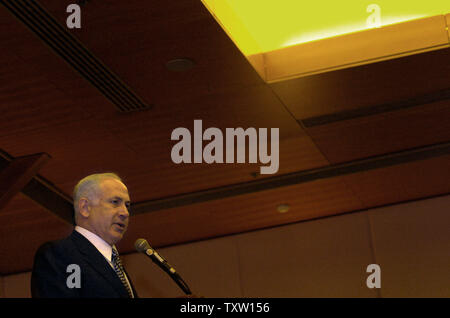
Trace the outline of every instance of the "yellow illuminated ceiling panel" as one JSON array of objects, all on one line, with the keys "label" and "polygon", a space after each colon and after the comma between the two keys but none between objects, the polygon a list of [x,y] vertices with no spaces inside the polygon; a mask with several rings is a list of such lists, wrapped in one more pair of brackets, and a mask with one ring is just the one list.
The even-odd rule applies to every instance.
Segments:
[{"label": "yellow illuminated ceiling panel", "polygon": [[312,1],[292,0],[201,0],[243,53],[247,56],[279,49],[298,44],[355,32],[438,15],[443,15],[450,12],[450,0],[347,0],[343,1],[329,0]]},{"label": "yellow illuminated ceiling panel", "polygon": [[287,80],[318,73],[365,64],[448,47],[450,46],[450,35],[448,30],[450,6],[450,0],[347,0],[343,1],[329,0],[312,1],[290,0],[201,0],[263,79],[268,83]]}]

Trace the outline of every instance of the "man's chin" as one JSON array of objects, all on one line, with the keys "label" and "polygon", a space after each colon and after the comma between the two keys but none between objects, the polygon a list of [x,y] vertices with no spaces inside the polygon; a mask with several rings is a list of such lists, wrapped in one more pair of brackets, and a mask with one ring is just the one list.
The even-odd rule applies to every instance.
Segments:
[{"label": "man's chin", "polygon": [[112,241],[112,245],[116,244],[118,242],[123,238],[124,232],[123,233],[115,231],[113,231],[113,232],[110,236],[110,244]]}]

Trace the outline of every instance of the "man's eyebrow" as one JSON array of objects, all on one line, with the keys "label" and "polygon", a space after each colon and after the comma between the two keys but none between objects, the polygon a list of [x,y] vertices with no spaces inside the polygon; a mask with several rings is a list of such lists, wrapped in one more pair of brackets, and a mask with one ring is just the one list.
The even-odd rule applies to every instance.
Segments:
[{"label": "man's eyebrow", "polygon": [[113,196],[115,197],[111,197],[110,200],[119,200],[127,202],[130,202],[129,198],[128,200],[122,197],[118,196]]},{"label": "man's eyebrow", "polygon": [[123,200],[123,198],[119,196],[114,196],[109,199]]}]

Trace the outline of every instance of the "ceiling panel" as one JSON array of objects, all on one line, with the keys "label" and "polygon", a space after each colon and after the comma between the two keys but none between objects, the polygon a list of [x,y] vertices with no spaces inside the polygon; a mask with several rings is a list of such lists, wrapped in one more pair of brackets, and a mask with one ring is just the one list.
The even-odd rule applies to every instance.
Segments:
[{"label": "ceiling panel", "polygon": [[347,69],[275,83],[270,85],[282,101],[297,119],[303,119],[342,111],[400,101],[432,92],[436,92],[448,88],[450,81],[450,48],[439,50]]},{"label": "ceiling panel", "polygon": [[345,162],[357,159],[390,153],[413,148],[445,142],[450,140],[450,99],[405,109],[385,112],[374,115],[339,121],[328,124],[314,126],[307,129],[308,133],[322,152],[331,163]]},{"label": "ceiling panel", "polygon": [[342,179],[365,206],[373,207],[434,196],[445,194],[450,192],[450,156],[446,155],[421,161],[412,162],[401,165],[397,165],[380,169],[373,170],[351,175],[343,176]]},{"label": "ceiling panel", "polygon": [[[157,246],[168,245],[246,231],[320,217],[356,210],[363,208],[359,201],[339,178],[320,180],[308,183],[233,197],[221,200],[212,201],[132,216],[127,236],[120,244],[125,251],[132,251],[134,241],[138,236],[147,237],[151,244]],[[277,213],[277,206],[281,204],[290,204],[290,210],[286,213]]]},{"label": "ceiling panel", "polygon": [[4,136],[31,131],[42,128],[54,125],[59,125],[86,118],[84,111],[70,100],[66,98],[65,94],[57,90],[57,88],[47,81],[46,77],[33,72],[24,64],[19,61],[14,69],[2,69],[0,72],[0,80],[2,84],[0,88],[0,111],[2,119],[2,125],[0,125],[0,136]]},{"label": "ceiling panel", "polygon": [[[203,119],[203,130],[209,127],[216,127],[221,129],[242,127],[246,129],[250,127],[259,128],[264,127],[280,129],[279,155],[280,163],[278,174],[315,168],[329,164],[300,126],[281,105],[270,90],[263,86],[256,86],[251,88],[227,94],[209,96],[207,100],[193,100],[192,107],[188,113],[181,107],[169,110],[157,106],[154,110],[130,114],[115,114],[103,119],[91,118],[6,137],[0,139],[3,149],[15,157],[31,153],[46,152],[52,156],[51,161],[40,171],[41,175],[69,194],[77,181],[87,174],[100,171],[116,171],[127,180],[131,189],[136,189],[136,200],[143,200],[246,181],[253,179],[252,173],[259,172],[261,164],[213,164],[209,165],[187,164],[174,164],[170,158],[171,148],[177,142],[170,140],[172,130],[178,127],[187,127],[193,133],[193,119]],[[260,177],[269,177],[272,175],[264,175]]]},{"label": "ceiling panel", "polygon": [[[260,84],[262,80],[209,13],[200,1],[184,0],[169,5],[162,0],[143,7],[141,1],[119,2],[115,1],[91,3],[87,4],[82,8],[82,12],[86,12],[86,24],[80,30],[70,30],[86,47],[96,55],[101,56],[102,61],[148,102],[157,104],[183,100],[184,97],[200,96],[229,88]],[[171,73],[165,67],[166,62],[177,58],[190,58],[196,63],[196,67],[187,73]],[[57,19],[63,25],[67,16],[64,9],[71,1],[43,1],[42,3]]]}]

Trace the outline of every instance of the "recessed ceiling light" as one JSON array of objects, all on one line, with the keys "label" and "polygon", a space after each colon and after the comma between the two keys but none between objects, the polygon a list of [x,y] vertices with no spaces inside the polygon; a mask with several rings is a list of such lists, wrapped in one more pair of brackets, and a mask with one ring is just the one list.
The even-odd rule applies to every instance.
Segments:
[{"label": "recessed ceiling light", "polygon": [[288,204],[282,204],[277,207],[277,211],[280,213],[285,213],[289,211],[290,207]]},{"label": "recessed ceiling light", "polygon": [[181,72],[186,71],[192,68],[195,64],[191,59],[185,58],[178,58],[167,62],[166,65],[167,69],[174,72]]}]

